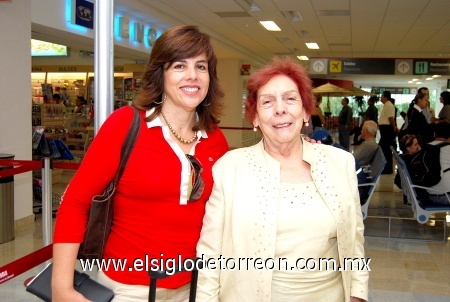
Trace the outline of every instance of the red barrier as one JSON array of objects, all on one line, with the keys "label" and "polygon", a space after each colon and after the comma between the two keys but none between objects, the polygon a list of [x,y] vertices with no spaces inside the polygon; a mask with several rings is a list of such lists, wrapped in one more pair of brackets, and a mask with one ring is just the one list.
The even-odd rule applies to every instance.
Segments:
[{"label": "red barrier", "polygon": [[[52,243],[42,248],[23,257],[1,267],[0,268],[0,284],[8,281],[46,261],[52,258]],[[13,176],[14,175],[42,168],[42,161],[20,160],[0,160],[0,167],[6,167],[6,169],[0,170],[0,178]],[[80,164],[78,163],[59,163],[51,162],[51,167],[66,169],[77,170]]]},{"label": "red barrier", "polygon": [[52,258],[52,243],[34,252],[12,262],[4,266],[0,267],[0,284],[10,280],[25,272],[42,263]]},{"label": "red barrier", "polygon": [[2,170],[0,170],[0,178],[5,177],[11,176],[22,173],[42,168],[42,164],[41,161],[19,160],[0,160],[0,166],[6,167],[10,167],[10,168]]},{"label": "red barrier", "polygon": [[67,169],[70,170],[76,170],[78,169],[80,165],[79,163],[75,163],[59,162],[54,162],[53,160],[53,168]]}]

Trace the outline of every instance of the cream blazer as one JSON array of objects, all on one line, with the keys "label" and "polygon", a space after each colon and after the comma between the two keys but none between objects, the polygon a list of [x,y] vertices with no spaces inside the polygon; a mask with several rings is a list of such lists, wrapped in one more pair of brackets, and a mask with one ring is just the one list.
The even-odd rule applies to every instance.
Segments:
[{"label": "cream blazer", "polygon": [[[264,151],[262,141],[256,145],[227,152],[213,167],[214,187],[206,208],[201,237],[197,246],[197,256],[208,262],[208,268],[200,269],[197,290],[197,301],[247,301],[256,302],[271,301],[271,293],[272,271],[266,269],[256,270],[251,259],[259,258],[263,260],[274,257],[276,240],[277,210],[280,191],[280,163]],[[309,143],[303,140],[303,159],[311,165],[311,174],[317,188],[336,222],[339,259],[341,267],[345,258],[364,258],[364,229],[360,206],[354,158],[350,153],[331,146]],[[350,296],[354,296],[367,300],[369,271],[348,271],[341,271],[346,301],[350,301]],[[219,265],[225,268],[228,260],[228,268],[236,264],[234,270],[220,269]],[[250,263],[248,269],[245,263]]]}]

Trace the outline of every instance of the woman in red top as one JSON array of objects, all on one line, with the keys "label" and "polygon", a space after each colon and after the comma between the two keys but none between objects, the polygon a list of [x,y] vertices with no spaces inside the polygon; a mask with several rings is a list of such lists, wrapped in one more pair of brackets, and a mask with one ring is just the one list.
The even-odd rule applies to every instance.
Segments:
[{"label": "woman in red top", "polygon": [[[110,259],[109,268],[104,267],[97,279],[115,291],[114,301],[148,301],[148,266],[154,264],[159,266],[178,263],[178,259],[194,258],[196,254],[196,244],[199,238],[206,201],[209,197],[213,183],[211,167],[228,149],[226,139],[217,126],[223,92],[219,85],[216,72],[217,60],[209,37],[194,26],[180,26],[168,30],[155,42],[143,78],[143,88],[134,103],[141,115],[141,129],[125,170],[117,187],[114,204],[114,218],[111,232],[105,247],[104,260]],[[112,113],[99,130],[79,168],[63,196],[57,217],[54,236],[52,293],[54,301],[88,301],[73,289],[73,274],[79,245],[83,238],[92,196],[99,194],[114,176],[119,165],[120,151],[133,117],[133,110],[129,107],[123,107]],[[187,300],[189,289],[190,273],[181,273],[158,282],[158,297],[165,296],[177,301]],[[191,190],[192,178],[190,174],[196,159],[203,168],[201,176],[204,182],[204,190]],[[122,268],[114,267],[113,261],[124,264]]]}]

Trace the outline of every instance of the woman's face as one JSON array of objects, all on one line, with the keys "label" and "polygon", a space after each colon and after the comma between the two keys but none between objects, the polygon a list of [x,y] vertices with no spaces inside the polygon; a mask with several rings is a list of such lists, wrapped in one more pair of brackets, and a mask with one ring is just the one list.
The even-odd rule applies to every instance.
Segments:
[{"label": "woman's face", "polygon": [[419,144],[417,139],[415,138],[414,137],[412,145],[408,147],[406,147],[407,153],[410,154],[414,154],[421,150],[421,148]]},{"label": "woman's face", "polygon": [[427,98],[425,97],[423,98],[419,98],[418,102],[417,100],[417,105],[422,109],[426,108],[427,106]]},{"label": "woman's face", "polygon": [[199,56],[174,62],[168,69],[164,71],[164,91],[167,96],[166,100],[163,102],[169,102],[175,105],[190,110],[194,110],[203,101],[207,94],[210,81],[210,79],[206,54],[201,54]]},{"label": "woman's face", "polygon": [[295,82],[287,76],[282,75],[278,75],[269,80],[266,84],[259,89],[257,95],[257,99],[256,114],[254,122],[254,127],[259,127],[267,143],[269,143],[273,146],[278,146],[300,140],[300,134],[304,121],[308,121],[308,116],[303,109],[302,100]]}]

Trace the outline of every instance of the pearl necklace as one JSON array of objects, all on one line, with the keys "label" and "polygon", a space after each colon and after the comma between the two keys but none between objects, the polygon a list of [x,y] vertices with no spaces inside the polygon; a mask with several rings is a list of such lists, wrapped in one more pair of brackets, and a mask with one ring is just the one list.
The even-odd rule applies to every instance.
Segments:
[{"label": "pearl necklace", "polygon": [[185,144],[190,144],[194,142],[197,138],[197,134],[198,133],[194,132],[194,135],[190,140],[182,138],[172,127],[171,125],[163,113],[161,111],[161,114],[167,125],[174,136],[181,142]]}]

